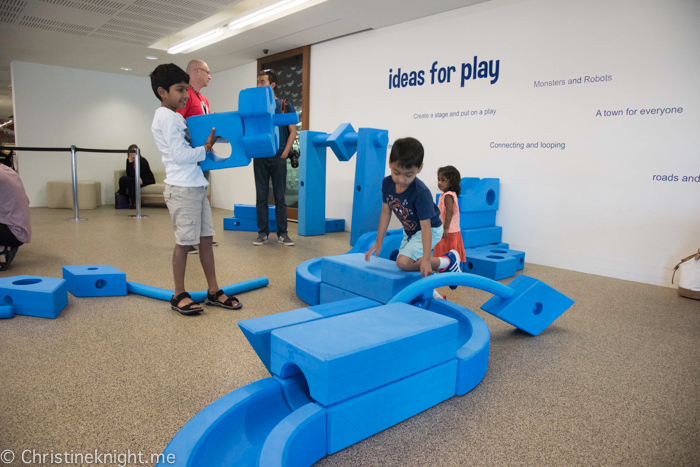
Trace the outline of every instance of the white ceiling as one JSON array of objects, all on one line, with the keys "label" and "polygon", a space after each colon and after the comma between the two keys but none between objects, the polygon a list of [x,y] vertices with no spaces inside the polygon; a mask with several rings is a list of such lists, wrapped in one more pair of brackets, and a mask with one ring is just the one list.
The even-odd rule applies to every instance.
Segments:
[{"label": "white ceiling", "polygon": [[[175,62],[184,68],[190,59],[197,58],[206,61],[212,71],[217,72],[248,63],[264,56],[263,48],[272,54],[369,29],[376,29],[487,1],[479,0],[327,0],[280,19],[246,31],[217,43],[188,54],[168,55],[165,51],[148,47],[184,29],[204,32],[207,24],[238,15],[252,7],[274,3],[279,0],[0,0],[0,118],[10,116],[12,112],[10,66],[12,60],[147,77],[157,63]],[[146,60],[145,55],[158,56],[158,61]],[[132,71],[122,71],[120,67],[130,67]]]}]

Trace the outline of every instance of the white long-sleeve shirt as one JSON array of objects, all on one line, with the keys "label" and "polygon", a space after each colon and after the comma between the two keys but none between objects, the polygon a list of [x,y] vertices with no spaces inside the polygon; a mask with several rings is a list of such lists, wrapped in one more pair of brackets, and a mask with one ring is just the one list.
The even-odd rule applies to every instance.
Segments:
[{"label": "white long-sleeve shirt", "polygon": [[190,187],[200,187],[209,185],[198,163],[206,158],[206,151],[203,145],[193,149],[189,131],[182,115],[165,107],[161,107],[156,110],[151,129],[157,146],[162,155],[162,159],[166,173],[165,183],[175,186]]}]

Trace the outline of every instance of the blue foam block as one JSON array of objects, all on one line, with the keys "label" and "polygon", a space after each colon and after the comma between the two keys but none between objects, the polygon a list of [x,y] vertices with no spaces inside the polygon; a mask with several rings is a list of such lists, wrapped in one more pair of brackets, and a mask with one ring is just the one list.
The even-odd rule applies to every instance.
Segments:
[{"label": "blue foam block", "polygon": [[325,305],[319,305],[251,319],[239,321],[239,326],[265,367],[270,371],[270,335],[273,330],[301,323],[375,307],[380,303],[364,298],[358,298]]},{"label": "blue foam block", "polygon": [[329,285],[321,282],[319,290],[319,304],[326,304],[339,301],[361,297],[360,295],[350,292],[341,288]]},{"label": "blue foam block", "polygon": [[[508,244],[499,244],[495,245],[478,247],[475,251],[481,253],[515,258],[516,264],[516,271],[524,269],[525,259],[525,253],[521,251],[508,249]],[[472,250],[465,250],[467,258],[471,255]]]},{"label": "blue foam block", "polygon": [[326,180],[326,146],[315,146],[313,141],[316,136],[322,136],[327,134],[318,132],[302,131],[300,135],[299,187],[298,193],[299,197],[298,208],[298,234],[302,236],[325,235]]},{"label": "blue foam block", "polygon": [[498,243],[492,243],[485,245],[465,247],[465,251],[468,255],[470,251],[479,251],[493,249],[509,249],[509,243],[496,242]]},{"label": "blue foam block", "polygon": [[[224,217],[224,230],[233,231],[258,231],[257,219],[230,217]],[[277,225],[275,217],[270,217],[268,223],[269,232],[277,232]]]},{"label": "blue foam block", "polygon": [[[234,217],[240,219],[250,219],[257,220],[257,209],[255,205],[238,204],[234,204]],[[268,206],[268,213],[269,219],[275,219],[276,213],[275,206]]]},{"label": "blue foam block", "polygon": [[447,362],[337,404],[327,407],[327,453],[332,454],[413,416],[455,395],[457,363],[454,359]]},{"label": "blue foam block", "polygon": [[280,384],[285,400],[291,411],[299,409],[305,405],[314,402],[310,397],[308,384],[303,374],[299,373],[288,378],[280,378],[277,376],[273,376],[273,379]]},{"label": "blue foam block", "polygon": [[464,247],[479,246],[494,243],[500,243],[502,236],[502,227],[498,226],[486,227],[471,229],[462,229],[461,231]]},{"label": "blue foam block", "polygon": [[495,178],[485,178],[483,179],[466,177],[461,179],[461,191],[458,202],[460,210],[460,213],[465,212],[474,212],[494,210],[498,210],[499,198],[499,179]]},{"label": "blue foam block", "polygon": [[377,231],[382,208],[381,188],[386,168],[388,137],[388,132],[384,130],[368,128],[360,128],[358,134],[357,158],[355,174],[350,244],[353,245],[364,233]]},{"label": "blue foam block", "polygon": [[494,297],[481,306],[481,309],[509,323],[518,328],[535,336],[547,327],[570,307],[574,301],[541,281],[524,275],[520,275],[510,282],[509,287],[515,290],[515,294],[509,298]]},{"label": "blue foam block", "polygon": [[460,229],[466,229],[496,226],[496,210],[491,211],[469,212],[460,213]]},{"label": "blue foam block", "polygon": [[318,305],[320,301],[321,267],[321,258],[315,258],[303,262],[296,268],[296,279],[295,290],[298,297],[309,305]]},{"label": "blue foam block", "polygon": [[[491,253],[489,249],[484,251],[479,251],[466,253],[465,267],[464,272],[475,274],[497,280],[513,276],[518,265],[518,259],[513,256],[502,254]],[[496,250],[499,251],[506,251],[504,250]]]},{"label": "blue foam block", "polygon": [[383,303],[387,303],[397,293],[407,286],[421,278],[420,272],[404,272],[397,267],[395,262],[387,259],[372,256],[369,262],[365,261],[364,253],[355,253],[322,258],[321,271],[322,282],[374,300]]},{"label": "blue foam block", "polygon": [[345,228],[345,219],[325,218],[325,233],[339,232],[343,232]]},{"label": "blue foam block", "polygon": [[246,153],[242,140],[244,133],[243,121],[238,112],[223,112],[189,117],[186,122],[191,135],[191,142],[193,147],[202,146],[207,140],[212,128],[216,128],[215,135],[226,140],[231,146],[231,155],[227,158],[223,158],[212,152],[207,154],[207,158],[199,163],[203,171],[237,167],[249,166],[251,160]]},{"label": "blue foam block", "polygon": [[66,281],[68,291],[77,297],[125,296],[127,294],[126,275],[125,273],[109,265],[81,265],[79,266],[62,266],[63,277]]},{"label": "blue foam block", "polygon": [[0,319],[6,319],[13,318],[15,313],[14,314],[13,306],[11,305],[4,305],[0,304]]},{"label": "blue foam block", "polygon": [[[337,129],[334,132],[323,139],[324,146],[330,147],[333,152],[340,161],[346,161],[350,160],[357,150],[358,144],[358,135],[350,123],[344,123],[339,125]],[[317,145],[322,142],[320,139],[316,139],[315,144]]]},{"label": "blue foam block", "polygon": [[23,275],[4,278],[0,279],[0,303],[13,306],[13,310],[15,314],[55,319],[68,303],[66,280],[61,279]]},{"label": "blue foam block", "polygon": [[319,320],[299,324],[272,331],[271,346],[271,367],[273,374],[285,378],[302,371],[307,380],[312,398],[325,407],[421,371],[454,358],[457,350],[458,324],[455,320],[403,303],[396,303]]},{"label": "blue foam block", "polygon": [[251,158],[273,157],[279,148],[279,130],[273,123],[273,116],[275,112],[275,99],[271,87],[264,87],[244,89],[239,94],[239,112],[244,122],[245,134],[242,139],[246,155]]},{"label": "blue foam block", "polygon": [[316,404],[310,403],[293,412],[277,424],[267,437],[262,448],[259,461],[256,465],[267,467],[307,467],[326,456],[326,410]]}]

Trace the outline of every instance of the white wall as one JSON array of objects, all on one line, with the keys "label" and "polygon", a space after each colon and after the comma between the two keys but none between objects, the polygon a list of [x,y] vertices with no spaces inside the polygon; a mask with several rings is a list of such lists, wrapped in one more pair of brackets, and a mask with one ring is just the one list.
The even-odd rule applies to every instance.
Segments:
[{"label": "white wall", "polygon": [[[503,241],[526,253],[528,262],[649,283],[669,285],[671,269],[680,258],[698,250],[700,238],[700,113],[700,89],[696,83],[700,72],[700,2],[689,0],[664,1],[602,0],[583,2],[554,0],[494,1],[407,23],[315,45],[311,52],[311,129],[330,132],[340,123],[388,129],[391,140],[408,135],[421,139],[427,153],[421,178],[436,193],[436,168],[454,164],[464,176],[501,178],[501,196],[497,224],[503,227]],[[469,80],[461,88],[459,79],[431,85],[429,69],[435,60],[439,67],[455,66],[459,77],[462,63],[470,63],[475,55],[481,60],[499,60],[499,79],[493,85],[486,79]],[[328,158],[329,216],[349,218],[353,171],[347,164]],[[425,85],[389,90],[389,69],[405,72],[425,70]],[[596,117],[597,111],[655,108],[683,107],[683,114]],[[611,75],[612,81],[535,88],[533,82],[585,77]],[[565,142],[565,149],[491,149],[491,143]],[[435,119],[435,113],[496,109],[496,114]],[[654,182],[653,175],[695,175],[697,182]],[[433,114],[433,118],[415,119],[416,114]]]},{"label": "white wall", "polygon": [[[14,102],[14,111],[17,146],[29,147],[69,147],[73,145],[84,148],[111,149],[125,149],[132,143],[138,144],[153,170],[165,170],[150,130],[154,111],[160,104],[151,89],[149,78],[83,70],[13,61],[11,65]],[[46,206],[46,182],[52,180],[71,180],[70,153],[23,152],[19,153],[19,170],[32,207]],[[101,182],[103,204],[113,204],[115,191],[113,171],[125,167],[126,154],[107,154],[78,152],[78,180],[95,180]]]}]

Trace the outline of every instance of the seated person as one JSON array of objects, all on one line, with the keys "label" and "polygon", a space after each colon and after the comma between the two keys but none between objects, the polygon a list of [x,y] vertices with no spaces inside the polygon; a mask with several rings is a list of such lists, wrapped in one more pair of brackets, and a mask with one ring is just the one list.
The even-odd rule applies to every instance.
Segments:
[{"label": "seated person", "polygon": [[17,252],[20,245],[30,242],[31,236],[29,201],[22,182],[18,174],[12,168],[0,163],[0,211],[0,272],[8,269]]},{"label": "seated person", "polygon": [[[121,177],[119,181],[119,189],[118,194],[129,197],[129,208],[134,210],[136,201],[135,174],[135,161],[137,145],[133,144],[128,147],[128,156],[126,164],[126,176]],[[155,184],[155,179],[148,162],[142,155],[140,158],[140,187]]]}]

